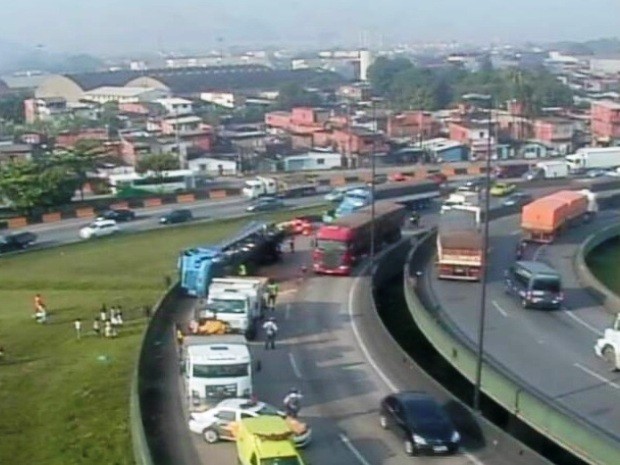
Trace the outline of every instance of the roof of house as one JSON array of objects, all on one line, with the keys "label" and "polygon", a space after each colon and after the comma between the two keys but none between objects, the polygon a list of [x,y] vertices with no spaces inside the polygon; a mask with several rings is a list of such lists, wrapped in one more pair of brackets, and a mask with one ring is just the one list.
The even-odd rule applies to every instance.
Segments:
[{"label": "roof of house", "polygon": [[40,85],[43,81],[50,77],[50,74],[34,73],[36,74],[32,74],[4,75],[0,77],[0,80],[5,83],[8,88],[17,90],[18,89],[33,89]]},{"label": "roof of house", "polygon": [[603,100],[599,101],[593,102],[595,105],[604,107],[610,109],[616,110],[620,110],[620,103],[608,100]]},{"label": "roof of house", "polygon": [[302,85],[311,83],[315,81],[321,81],[323,87],[329,87],[343,83],[346,79],[335,73],[322,70],[279,70],[260,65],[236,65],[232,66],[224,66],[153,69],[144,71],[128,70],[75,74],[66,75],[83,89],[88,90],[106,86],[122,86],[137,78],[148,77],[156,80],[165,85],[177,94],[197,93],[212,90],[220,91],[238,89],[276,88],[285,83],[292,82],[297,82]]},{"label": "roof of house", "polygon": [[31,151],[32,149],[31,145],[27,144],[15,144],[11,143],[13,144],[0,144],[0,153],[16,153],[20,152],[23,153],[27,153]]},{"label": "roof of house", "polygon": [[108,86],[103,86],[88,91],[85,93],[89,96],[105,96],[112,95],[120,97],[136,97],[148,92],[156,90],[152,88],[138,87],[109,86]]}]

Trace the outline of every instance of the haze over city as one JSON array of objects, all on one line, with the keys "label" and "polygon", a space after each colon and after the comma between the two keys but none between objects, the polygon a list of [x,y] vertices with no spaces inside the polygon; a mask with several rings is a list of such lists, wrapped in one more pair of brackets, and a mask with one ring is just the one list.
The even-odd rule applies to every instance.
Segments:
[{"label": "haze over city", "polygon": [[518,2],[502,2],[494,0],[479,0],[465,4],[457,0],[438,0],[426,2],[399,0],[385,0],[381,2],[366,0],[313,1],[239,0],[232,2],[221,1],[179,0],[172,5],[166,0],[109,0],[100,3],[77,0],[26,0],[5,5],[1,14],[3,26],[0,40],[31,47],[41,46],[50,51],[59,52],[119,53],[185,49],[198,50],[220,45],[227,46],[248,44],[289,46],[302,45],[331,46],[359,44],[364,30],[366,44],[378,46],[382,43],[440,41],[456,40],[476,43],[571,40],[582,40],[614,35],[620,25],[620,6],[615,0],[597,0],[586,2],[579,0],[522,0]]}]

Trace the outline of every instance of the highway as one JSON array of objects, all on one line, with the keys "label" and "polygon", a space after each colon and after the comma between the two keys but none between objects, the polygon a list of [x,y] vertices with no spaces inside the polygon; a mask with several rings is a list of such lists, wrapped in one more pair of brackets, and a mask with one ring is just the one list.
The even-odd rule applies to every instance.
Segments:
[{"label": "highway", "polygon": [[[578,417],[585,418],[594,426],[620,441],[620,375],[609,372],[608,367],[594,355],[593,346],[596,339],[611,322],[611,316],[584,290],[579,287],[573,269],[572,259],[577,247],[587,235],[620,218],[618,211],[603,211],[591,224],[574,228],[552,245],[546,246],[529,245],[527,257],[545,261],[561,272],[565,291],[565,307],[558,311],[523,310],[519,302],[504,293],[503,286],[504,271],[515,258],[514,251],[520,236],[518,216],[505,217],[490,223],[490,259],[485,346],[485,353],[520,378],[522,382],[541,392],[560,407],[569,411]],[[443,308],[442,315],[472,342],[477,340],[480,284],[437,280],[430,263],[424,275],[425,284]]]}]

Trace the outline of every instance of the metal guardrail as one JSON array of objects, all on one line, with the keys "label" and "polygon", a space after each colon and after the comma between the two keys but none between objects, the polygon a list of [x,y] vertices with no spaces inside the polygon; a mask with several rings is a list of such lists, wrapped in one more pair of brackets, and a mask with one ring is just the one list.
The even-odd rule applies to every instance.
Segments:
[{"label": "metal guardrail", "polygon": [[613,292],[599,281],[590,270],[586,262],[586,257],[595,249],[602,244],[616,237],[620,237],[620,223],[605,228],[589,236],[580,246],[575,257],[575,261],[574,266],[578,280],[583,288],[585,289],[611,313],[615,314],[620,312],[620,297]]},{"label": "metal guardrail", "polygon": [[[576,415],[554,402],[542,393],[517,376],[486,352],[482,375],[482,391],[512,414],[546,436],[589,463],[599,465],[611,465],[620,463],[620,449],[618,445],[619,438],[611,436],[585,419]],[[416,264],[429,259],[434,251],[434,230],[411,251],[404,271],[404,291],[408,307],[417,325],[431,343],[442,356],[471,382],[475,379],[476,361],[476,345],[446,321],[439,306],[427,309],[422,303],[416,291],[418,277],[415,273]]]}]

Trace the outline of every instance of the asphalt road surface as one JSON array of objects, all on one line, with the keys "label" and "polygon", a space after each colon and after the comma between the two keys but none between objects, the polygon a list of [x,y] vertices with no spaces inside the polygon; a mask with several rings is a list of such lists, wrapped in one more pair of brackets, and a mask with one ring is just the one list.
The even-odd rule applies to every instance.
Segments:
[{"label": "asphalt road surface", "polygon": [[[592,232],[620,218],[618,211],[604,211],[589,225],[578,226],[549,246],[530,245],[526,257],[547,262],[561,273],[565,290],[565,307],[558,311],[523,310],[518,301],[504,292],[504,272],[513,261],[516,245],[520,237],[518,216],[503,218],[490,223],[490,259],[485,346],[486,353],[528,384],[541,392],[559,406],[588,421],[597,428],[620,441],[620,374],[609,372],[608,368],[593,352],[594,342],[611,323],[611,316],[588,292],[580,288],[574,273],[572,261],[578,245]],[[463,335],[472,341],[477,341],[480,284],[437,280],[430,264],[425,275],[426,283],[439,298],[447,319],[459,328]]]}]

